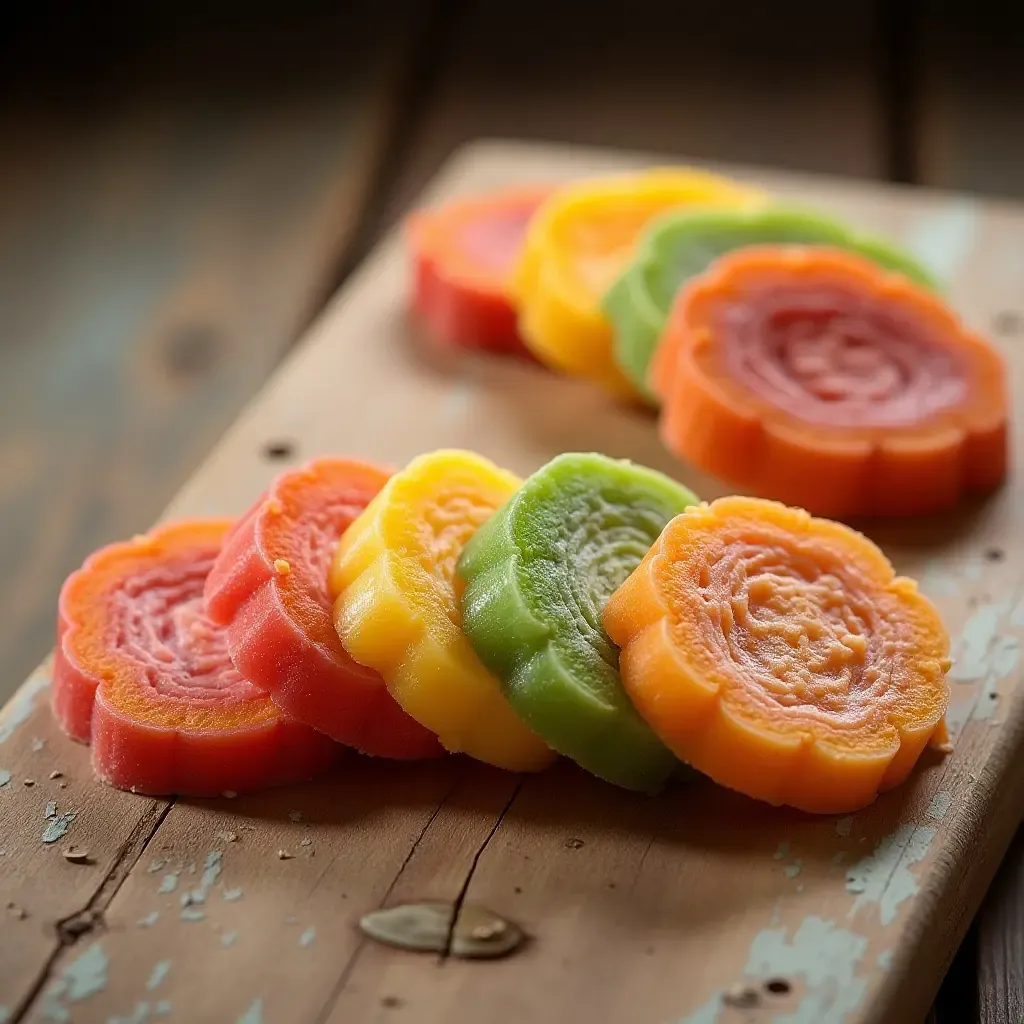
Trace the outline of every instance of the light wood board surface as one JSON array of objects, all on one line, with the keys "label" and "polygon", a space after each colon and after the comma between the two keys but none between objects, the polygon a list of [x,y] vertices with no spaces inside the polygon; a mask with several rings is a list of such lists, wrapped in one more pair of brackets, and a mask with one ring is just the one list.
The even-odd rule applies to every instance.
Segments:
[{"label": "light wood board surface", "polygon": [[[1024,602],[1020,568],[1022,487],[1016,476],[996,499],[952,517],[867,529],[940,605],[955,640],[951,714],[956,752],[928,758],[910,782],[852,818],[812,818],[755,804],[706,784],[678,787],[655,799],[619,792],[564,763],[540,777],[522,779],[458,759],[413,767],[350,761],[322,782],[239,800],[167,802],[117,793],[91,781],[86,751],[63,740],[49,718],[42,669],[0,717],[0,766],[12,776],[0,790],[0,903],[14,902],[0,934],[0,1002],[14,1019],[236,1021],[603,1021],[636,1024],[841,1024],[920,1020],[1024,810],[1023,699],[1016,690]],[[592,449],[629,457],[679,476],[707,498],[722,490],[664,454],[647,414],[615,405],[595,390],[525,365],[432,352],[406,321],[406,270],[399,238],[392,236],[365,263],[167,512],[173,516],[240,513],[284,462],[337,451],[396,463],[440,445],[470,446],[523,474],[561,450]],[[942,195],[741,169],[776,192],[822,206],[905,241],[950,281],[952,300],[976,328],[999,328],[1019,394],[1024,362],[1014,350],[1019,279],[1011,260],[1024,241],[1024,210]],[[480,963],[402,953],[361,940],[355,924],[367,910],[413,898],[457,900],[462,896],[521,922],[533,940],[505,962]],[[568,177],[654,162],[657,158],[507,142],[467,148],[448,168],[429,198],[516,180]],[[42,844],[50,800],[77,813],[57,843]],[[755,988],[759,1005],[744,1010],[722,1001],[736,985]],[[90,851],[92,865],[67,864],[60,851],[71,842]],[[182,916],[185,890],[204,895]]]}]

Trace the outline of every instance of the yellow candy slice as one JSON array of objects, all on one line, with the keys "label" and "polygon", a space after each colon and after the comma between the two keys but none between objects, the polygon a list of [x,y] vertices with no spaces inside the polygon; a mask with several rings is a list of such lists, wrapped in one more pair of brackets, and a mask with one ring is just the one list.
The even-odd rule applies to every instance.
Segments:
[{"label": "yellow candy slice", "polygon": [[334,622],[345,648],[354,660],[381,673],[392,696],[412,718],[435,733],[446,748],[512,771],[538,771],[549,765],[556,755],[522,723],[503,696],[499,684],[479,660],[461,629],[461,583],[454,570],[464,545],[476,531],[520,486],[521,480],[481,457],[464,451],[439,451],[417,458],[390,480],[346,531],[334,557],[329,583],[335,599]]},{"label": "yellow candy slice", "polygon": [[753,207],[766,201],[762,192],[695,169],[663,169],[580,182],[559,190],[541,206],[532,219],[512,282],[519,311],[519,329],[523,340],[539,359],[558,370],[596,381],[618,395],[636,397],[636,390],[614,360],[612,327],[601,309],[602,298],[634,255],[639,236],[653,219],[667,210],[685,207]]}]

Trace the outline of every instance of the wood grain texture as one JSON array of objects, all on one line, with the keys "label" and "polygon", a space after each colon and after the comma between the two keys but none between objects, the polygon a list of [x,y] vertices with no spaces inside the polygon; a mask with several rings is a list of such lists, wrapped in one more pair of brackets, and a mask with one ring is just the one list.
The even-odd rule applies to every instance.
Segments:
[{"label": "wood grain texture", "polygon": [[[939,604],[956,640],[951,722],[958,741],[952,757],[927,759],[911,782],[850,819],[815,819],[758,805],[702,783],[651,799],[616,791],[564,763],[539,778],[520,779],[457,759],[433,765],[376,765],[353,757],[329,779],[240,801],[175,802],[163,818],[163,807],[81,781],[83,813],[71,825],[102,854],[86,881],[60,860],[39,868],[55,908],[13,924],[39,929],[38,946],[6,974],[18,938],[13,925],[0,932],[0,1001],[38,1022],[65,1012],[86,1023],[169,1011],[170,1019],[269,1021],[594,1021],[762,1024],[782,1014],[821,1024],[873,1024],[922,1019],[1024,809],[1024,696],[1016,689],[1024,616],[1024,582],[1010,553],[1021,540],[1021,481],[1015,478],[997,499],[952,517],[870,529],[903,571],[914,573]],[[661,452],[647,414],[618,407],[592,389],[521,364],[434,352],[405,320],[405,259],[393,235],[352,279],[165,514],[239,513],[282,463],[335,450],[398,463],[434,446],[467,445],[524,474],[561,449],[598,449],[680,475],[706,498],[721,490]],[[985,328],[1019,298],[1016,278],[1000,269],[1024,237],[1024,210],[968,204],[954,197],[767,172],[753,176],[783,195],[798,196],[897,237],[931,258],[951,282],[951,297],[973,324]],[[507,961],[481,964],[405,953],[363,942],[355,930],[361,912],[413,898],[477,901],[523,924],[533,939]],[[449,168],[430,198],[515,180],[568,176],[649,164],[655,157],[497,142],[470,148]],[[13,784],[0,790],[0,831],[22,850],[38,850],[43,800],[13,781],[30,770],[34,736],[59,755],[84,753],[59,740],[44,708],[37,708],[0,749]],[[104,915],[87,935],[54,937],[55,917],[101,903]],[[24,857],[0,859],[1,892],[26,893]],[[721,1001],[735,985],[753,987],[759,1005],[741,1014]],[[1024,382],[1024,364],[1008,341],[1015,394]],[[182,906],[183,888],[202,892],[202,900]]]},{"label": "wood grain texture", "polygon": [[576,6],[529,0],[513,4],[468,0],[454,6],[439,47],[436,72],[421,101],[422,110],[405,145],[403,168],[387,211],[390,219],[413,199],[454,148],[481,136],[520,137],[571,143],[648,149],[705,158],[878,178],[886,175],[884,115],[877,63],[879,13],[872,4],[832,5],[793,0],[770,4],[669,4],[636,0],[625,10],[611,5]]},{"label": "wood grain texture", "polygon": [[419,17],[415,3],[388,0],[357,12],[323,8],[292,19],[210,14],[204,21],[155,15],[140,28],[73,17],[63,33],[32,23],[10,42],[10,60],[65,70],[38,81],[8,72],[0,123],[7,144],[0,159],[0,516],[4,585],[0,590],[0,694],[7,696],[52,643],[54,601],[62,578],[98,545],[146,526],[267,376],[327,296],[357,231],[396,117],[398,92]]}]

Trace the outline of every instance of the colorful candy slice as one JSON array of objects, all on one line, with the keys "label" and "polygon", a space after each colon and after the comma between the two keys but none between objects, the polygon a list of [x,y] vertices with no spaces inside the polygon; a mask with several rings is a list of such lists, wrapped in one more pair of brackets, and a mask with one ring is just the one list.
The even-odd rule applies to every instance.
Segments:
[{"label": "colorful candy slice", "polygon": [[833,517],[918,514],[949,508],[966,492],[988,492],[1004,479],[1007,463],[1007,390],[1004,363],[992,345],[963,327],[953,312],[932,293],[857,256],[834,249],[767,247],[742,249],[723,257],[679,294],[652,365],[652,383],[662,399],[661,439],[675,454],[742,489]]},{"label": "colorful candy slice", "polygon": [[524,239],[530,218],[552,189],[548,185],[512,187],[453,201],[439,207],[418,212],[410,218],[408,235],[413,258],[414,276],[413,308],[433,335],[447,345],[529,356],[519,337],[514,307],[510,295],[510,276]]},{"label": "colorful candy slice", "polygon": [[333,624],[333,603],[326,584],[331,561],[341,536],[386,483],[391,473],[369,464],[341,458],[321,458],[300,469],[284,472],[229,534],[205,584],[206,611],[213,621],[226,628],[231,659],[240,673],[268,693],[283,712],[364,753],[389,758],[439,757],[443,752],[435,736],[404,713],[389,694],[381,675],[356,663],[344,650]]},{"label": "colorful candy slice", "polygon": [[613,359],[611,325],[600,308],[601,299],[633,254],[639,237],[652,218],[672,208],[718,206],[748,206],[762,203],[762,193],[719,177],[690,169],[657,169],[640,173],[593,180],[567,186],[553,194],[532,218],[516,271],[514,286],[520,311],[519,326],[524,342],[542,362],[568,373],[601,383],[619,395],[634,397],[637,392]]},{"label": "colorful candy slice", "polygon": [[274,784],[311,778],[329,767],[342,749],[318,732],[284,716],[267,696],[239,674],[229,659],[226,633],[207,618],[202,609],[203,585],[231,524],[222,520],[201,520],[162,527],[145,536],[98,550],[64,583],[59,602],[58,643],[53,672],[52,703],[59,724],[72,738],[91,743],[95,774],[115,787],[153,794],[214,795],[255,790]]},{"label": "colorful candy slice", "polygon": [[907,777],[929,740],[945,737],[942,721],[948,701],[949,639],[936,610],[911,580],[895,576],[891,564],[870,540],[842,525],[810,517],[806,512],[759,499],[726,498],[690,509],[671,522],[644,561],[607,603],[603,620],[610,636],[621,647],[620,670],[625,687],[639,713],[677,755],[721,784],[755,798],[816,813],[843,813],[858,810]]},{"label": "colorful candy slice", "polygon": [[393,697],[414,719],[436,734],[446,748],[513,771],[534,771],[546,767],[555,755],[521,722],[503,696],[499,685],[477,657],[462,630],[461,585],[454,570],[466,540],[515,492],[521,481],[480,456],[460,451],[439,451],[417,458],[389,481],[343,536],[331,569],[330,585],[335,596],[334,622],[346,650],[358,662],[381,673]]},{"label": "colorful candy slice", "polygon": [[682,486],[654,471],[596,454],[562,454],[532,475],[494,517],[484,524],[466,546],[457,569],[466,582],[463,598],[463,629],[483,662],[500,678],[509,701],[520,717],[554,748],[604,780],[632,789],[658,790],[678,763],[633,709],[623,689],[617,670],[618,653],[600,624],[604,603],[640,562],[667,522],[697,500]]},{"label": "colorful candy slice", "polygon": [[603,309],[614,326],[614,354],[619,366],[633,384],[654,405],[657,401],[647,382],[648,368],[676,294],[689,280],[705,271],[717,258],[736,249],[763,244],[805,244],[834,247],[853,252],[930,289],[938,287],[926,269],[906,253],[879,238],[856,233],[840,221],[809,211],[780,207],[756,209],[674,212],[657,219],[645,233],[636,257],[603,298]]}]

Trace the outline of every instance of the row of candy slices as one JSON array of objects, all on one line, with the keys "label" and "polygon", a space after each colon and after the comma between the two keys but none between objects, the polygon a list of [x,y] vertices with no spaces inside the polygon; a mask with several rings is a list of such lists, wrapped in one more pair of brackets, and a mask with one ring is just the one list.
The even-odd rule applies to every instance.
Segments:
[{"label": "row of candy slices", "polygon": [[771,205],[761,192],[717,176],[687,169],[661,169],[552,187],[517,187],[419,212],[411,218],[410,235],[415,261],[414,305],[434,334],[451,345],[528,353],[554,369],[597,382],[616,395],[661,406],[661,440],[676,456],[738,488],[835,517],[920,514],[950,508],[966,493],[985,493],[999,485],[1007,472],[1007,391],[1004,361],[988,342],[963,327],[925,268],[896,247],[820,214]]},{"label": "row of candy slices", "polygon": [[729,498],[702,505],[679,483],[651,470],[596,454],[562,454],[524,480],[467,451],[440,451],[418,457],[396,474],[348,459],[324,458],[282,475],[241,520],[175,523],[93,554],[62,588],[52,696],[56,717],[68,735],[91,744],[95,773],[115,786],[151,793],[218,794],[312,777],[332,764],[344,745],[380,757],[416,759],[457,751],[512,771],[541,771],[560,753],[614,785],[654,792],[684,763],[749,796],[821,813],[853,811],[907,776],[928,741],[943,742],[949,641],[936,611],[866,538],[841,525],[760,499]]}]

